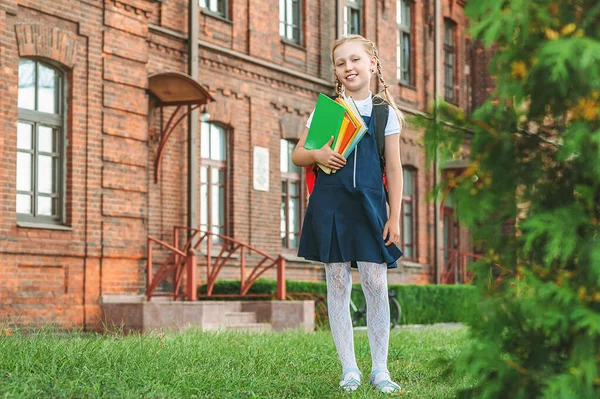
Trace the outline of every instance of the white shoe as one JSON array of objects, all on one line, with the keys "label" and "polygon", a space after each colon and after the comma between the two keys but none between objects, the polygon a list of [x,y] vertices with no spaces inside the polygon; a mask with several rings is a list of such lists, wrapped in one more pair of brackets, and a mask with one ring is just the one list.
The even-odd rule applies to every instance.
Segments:
[{"label": "white shoe", "polygon": [[362,375],[358,369],[352,368],[351,369],[347,369],[343,372],[341,381],[340,381],[339,385],[342,390],[349,392],[356,391],[361,384],[360,380]]},{"label": "white shoe", "polygon": [[[382,369],[376,369],[371,372],[371,374],[369,382],[372,387],[380,392],[387,393],[392,393],[401,392],[402,390],[401,386],[396,383],[392,381],[388,370]],[[375,377],[381,373],[387,374],[387,378],[382,379],[376,382],[375,381]]]}]

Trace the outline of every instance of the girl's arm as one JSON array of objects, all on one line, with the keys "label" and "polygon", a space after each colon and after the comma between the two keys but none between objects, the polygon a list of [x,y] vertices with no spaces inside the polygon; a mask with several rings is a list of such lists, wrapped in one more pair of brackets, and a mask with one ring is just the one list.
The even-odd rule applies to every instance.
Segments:
[{"label": "girl's arm", "polygon": [[388,185],[389,204],[390,208],[389,218],[384,228],[383,237],[386,241],[386,245],[399,244],[400,238],[400,218],[401,204],[403,189],[403,178],[402,167],[400,159],[400,138],[399,134],[385,135],[385,147],[386,173]]},{"label": "girl's arm", "polygon": [[308,150],[304,148],[308,132],[308,128],[305,128],[292,154],[292,162],[296,165],[302,167],[308,166],[319,163],[332,169],[337,170],[343,167],[346,163],[345,158],[330,148],[334,138],[332,135],[331,139],[323,147],[317,150]]}]

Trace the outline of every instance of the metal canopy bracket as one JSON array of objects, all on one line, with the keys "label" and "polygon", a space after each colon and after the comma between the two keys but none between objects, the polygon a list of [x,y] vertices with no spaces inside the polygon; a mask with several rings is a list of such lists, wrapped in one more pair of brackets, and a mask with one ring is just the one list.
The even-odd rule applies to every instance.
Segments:
[{"label": "metal canopy bracket", "polygon": [[[154,164],[154,182],[158,183],[158,173],[164,149],[169,137],[180,122],[195,109],[210,102],[214,101],[214,98],[210,95],[206,89],[188,75],[180,72],[164,72],[154,74],[149,76],[149,81],[148,90],[155,99],[157,107],[177,106],[164,128],[161,126],[160,142]],[[185,106],[189,108],[182,113],[178,112]],[[179,114],[178,119],[174,118]]]}]

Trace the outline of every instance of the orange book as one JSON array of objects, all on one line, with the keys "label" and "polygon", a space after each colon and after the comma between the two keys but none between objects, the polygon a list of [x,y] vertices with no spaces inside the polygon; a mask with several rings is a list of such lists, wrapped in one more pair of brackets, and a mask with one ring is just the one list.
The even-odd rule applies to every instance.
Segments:
[{"label": "orange book", "polygon": [[346,149],[353,138],[356,134],[357,128],[353,122],[349,124],[349,125],[345,135],[341,138],[341,142],[338,149],[336,151],[339,153],[343,155]]},{"label": "orange book", "polygon": [[343,155],[345,150],[348,146],[352,139],[355,135],[356,131],[360,129],[361,123],[356,118],[348,104],[339,96],[335,101],[341,104],[346,108],[346,112],[343,118],[348,118],[349,122],[345,131],[338,136],[338,140],[334,149],[337,152]]},{"label": "orange book", "polygon": [[354,112],[355,117],[359,118],[361,122],[360,127],[355,133],[347,147],[344,150],[343,156],[348,157],[357,144],[361,139],[364,135],[368,129],[359,113],[354,101],[351,96],[346,103]]},{"label": "orange book", "polygon": [[344,116],[344,119],[338,135],[338,139],[334,148],[334,151],[341,154],[342,153],[341,149],[342,142],[343,144],[344,139],[348,134],[352,134],[355,129],[354,123],[351,119],[347,112]]}]

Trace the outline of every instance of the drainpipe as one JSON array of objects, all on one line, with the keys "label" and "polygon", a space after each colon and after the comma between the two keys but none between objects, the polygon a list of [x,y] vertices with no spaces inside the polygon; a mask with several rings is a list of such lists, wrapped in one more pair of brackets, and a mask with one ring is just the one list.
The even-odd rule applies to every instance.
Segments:
[{"label": "drainpipe", "polygon": [[[434,81],[434,91],[433,96],[434,102],[433,115],[434,123],[438,124],[438,108],[439,90],[440,68],[441,55],[440,52],[441,34],[440,27],[440,0],[434,0],[434,69],[433,73]],[[434,194],[434,222],[433,226],[434,244],[434,251],[433,258],[435,283],[440,285],[439,246],[439,226],[440,222],[439,217],[440,205],[437,194]],[[438,179],[437,144],[437,128],[434,143],[433,172],[433,186],[436,187],[438,183]]]},{"label": "drainpipe", "polygon": [[[187,198],[187,226],[191,228],[198,228],[198,196],[198,178],[199,174],[198,161],[199,128],[198,117],[198,110],[194,110],[188,114],[188,177],[187,185],[188,189]],[[188,72],[191,78],[198,81],[198,45],[199,23],[199,4],[197,0],[189,0],[188,13]]]}]

